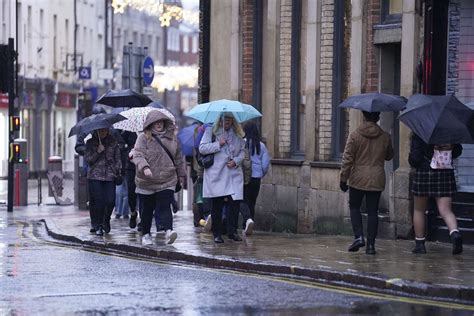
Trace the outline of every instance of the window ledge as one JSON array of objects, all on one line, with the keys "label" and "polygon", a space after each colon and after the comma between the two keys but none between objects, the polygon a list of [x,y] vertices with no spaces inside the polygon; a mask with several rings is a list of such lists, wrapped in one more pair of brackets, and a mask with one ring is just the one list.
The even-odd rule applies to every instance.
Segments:
[{"label": "window ledge", "polygon": [[325,168],[332,169],[340,169],[342,164],[340,161],[312,161],[314,162],[310,162],[310,166],[313,167]]},{"label": "window ledge", "polygon": [[304,161],[305,160],[289,159],[271,159],[271,163],[274,165],[288,165],[299,166],[303,165]]},{"label": "window ledge", "polygon": [[397,22],[397,23],[378,24],[377,24],[373,26],[373,29],[378,30],[391,29],[395,29],[400,28],[401,30],[402,24],[401,22]]}]

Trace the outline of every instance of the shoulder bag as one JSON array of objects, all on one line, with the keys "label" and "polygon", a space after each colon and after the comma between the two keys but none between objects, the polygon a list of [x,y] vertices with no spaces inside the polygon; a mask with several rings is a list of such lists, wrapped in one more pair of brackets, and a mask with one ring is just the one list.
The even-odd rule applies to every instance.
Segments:
[{"label": "shoulder bag", "polygon": [[176,164],[174,159],[172,155],[169,150],[168,150],[157,136],[153,135],[152,135],[153,137],[160,145],[165,151],[167,153],[173,164],[174,165],[177,176],[178,181],[175,187],[175,193],[179,192],[182,188],[182,187],[179,180],[179,176],[176,168]]},{"label": "shoulder bag", "polygon": [[[205,155],[201,154],[198,149],[196,155],[196,159],[199,165],[205,169],[207,169],[209,168],[213,165],[214,161],[214,153]],[[212,142],[214,142],[216,138],[214,134],[212,134],[212,139],[211,137]]]}]

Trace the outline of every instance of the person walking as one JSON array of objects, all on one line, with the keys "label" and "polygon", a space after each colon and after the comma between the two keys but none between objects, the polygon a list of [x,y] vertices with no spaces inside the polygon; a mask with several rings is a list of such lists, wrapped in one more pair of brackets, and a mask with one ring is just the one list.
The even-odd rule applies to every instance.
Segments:
[{"label": "person walking", "polygon": [[415,168],[415,172],[413,180],[412,191],[414,198],[414,205],[413,222],[415,233],[415,248],[411,251],[416,254],[422,254],[426,253],[425,240],[425,212],[428,207],[428,198],[435,198],[439,213],[447,225],[452,242],[452,254],[459,254],[463,252],[462,242],[462,238],[457,225],[457,221],[452,211],[452,199],[457,191],[452,159],[459,157],[463,149],[460,144],[440,144],[436,145],[426,144],[420,137],[413,133],[408,160],[411,167]]},{"label": "person walking", "polygon": [[171,119],[160,111],[151,111],[147,116],[144,125],[144,133],[140,134],[137,138],[133,153],[133,161],[136,166],[136,192],[143,201],[144,207],[142,214],[142,245],[152,245],[152,240],[150,232],[155,211],[159,213],[160,224],[163,226],[166,233],[166,244],[171,244],[177,239],[177,234],[173,229],[173,218],[171,208],[171,204],[174,198],[175,187],[179,182],[183,188],[186,188],[186,179],[185,164],[174,131],[175,127]]},{"label": "person walking", "polygon": [[[255,207],[257,198],[259,194],[261,183],[261,179],[265,176],[268,171],[270,163],[270,158],[265,144],[261,141],[261,137],[257,125],[252,121],[244,124],[244,130],[246,142],[246,147],[248,150],[251,162],[251,175],[249,183],[244,186],[244,202],[248,205],[252,222],[246,223],[246,232],[249,225],[253,226],[253,222],[255,219]],[[251,235],[251,229],[246,233]]]},{"label": "person walking", "polygon": [[128,198],[128,202],[130,213],[129,227],[133,229],[137,227],[137,219],[139,214],[141,215],[143,207],[142,203],[138,201],[138,197],[136,193],[136,183],[135,185],[136,169],[135,165],[133,162],[133,153],[132,151],[135,145],[137,138],[137,134],[134,132],[126,131],[122,131],[121,135],[126,145],[127,157],[128,158],[125,164],[125,180],[127,187]]},{"label": "person walking", "polygon": [[345,192],[349,189],[349,204],[351,221],[355,240],[349,247],[347,251],[354,252],[365,246],[363,230],[362,218],[360,210],[364,196],[366,200],[366,209],[368,214],[367,241],[366,254],[373,255],[376,253],[375,248],[375,241],[378,229],[378,211],[380,196],[385,187],[385,174],[384,165],[385,161],[391,160],[394,154],[390,135],[381,129],[377,124],[380,117],[380,112],[367,112],[363,111],[364,120],[363,124],[350,134],[347,141],[343,155],[342,164],[340,174],[340,189]]},{"label": "person walking", "polygon": [[89,197],[90,201],[89,206],[91,221],[91,225],[95,231],[96,235],[102,236],[104,233],[109,233],[111,228],[110,225],[110,217],[114,208],[115,200],[115,179],[120,176],[121,165],[120,152],[116,139],[111,134],[108,129],[99,129],[93,133],[92,138],[87,141],[84,157],[88,165],[87,177],[88,181]]},{"label": "person walking", "polygon": [[[212,224],[212,230],[215,243],[223,243],[222,234],[222,213],[224,204],[228,204],[227,225],[227,232],[229,239],[236,241],[242,240],[237,233],[237,225],[240,203],[243,199],[243,172],[240,166],[244,157],[244,152],[245,142],[243,139],[243,131],[240,125],[235,119],[232,113],[224,113],[217,118],[213,126],[206,129],[199,146],[199,152],[203,155],[214,154],[214,161],[211,167],[204,169],[203,182],[203,198],[212,198],[212,208],[211,212]],[[213,134],[215,138],[213,142]]]}]

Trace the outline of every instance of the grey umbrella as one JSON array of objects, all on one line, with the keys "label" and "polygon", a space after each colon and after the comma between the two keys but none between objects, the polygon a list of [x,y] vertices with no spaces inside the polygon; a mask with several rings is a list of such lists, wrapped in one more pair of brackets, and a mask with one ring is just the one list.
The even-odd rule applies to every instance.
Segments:
[{"label": "grey umbrella", "polygon": [[405,108],[406,104],[406,100],[404,97],[395,95],[379,93],[366,93],[364,94],[354,95],[348,98],[341,103],[339,107],[348,108],[352,108],[368,112],[399,111]]},{"label": "grey umbrella", "polygon": [[120,114],[106,113],[101,113],[99,114],[94,114],[83,119],[71,128],[68,138],[74,135],[88,134],[93,131],[104,128],[111,128],[114,123],[127,119]]},{"label": "grey umbrella", "polygon": [[469,143],[474,143],[474,110],[460,102],[456,97],[451,95],[445,96],[438,96],[418,94],[413,96],[408,100],[407,109],[400,114],[399,119],[405,124],[426,143],[433,144],[446,144]]}]

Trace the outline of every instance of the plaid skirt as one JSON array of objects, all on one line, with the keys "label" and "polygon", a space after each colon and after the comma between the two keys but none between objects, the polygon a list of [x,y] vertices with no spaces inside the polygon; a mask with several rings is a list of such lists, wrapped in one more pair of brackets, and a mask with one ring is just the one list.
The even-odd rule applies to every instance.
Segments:
[{"label": "plaid skirt", "polygon": [[433,170],[416,170],[413,180],[412,191],[414,196],[442,197],[450,197],[454,196],[457,191],[455,175],[454,174],[454,170],[450,169],[445,169]]}]

